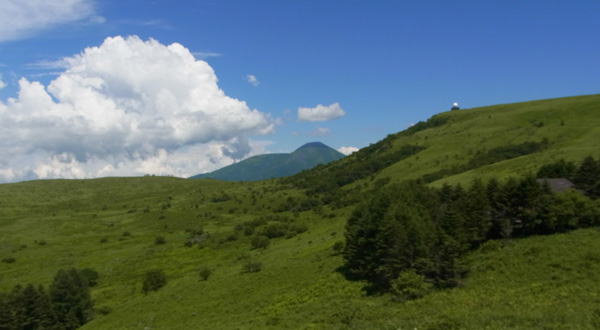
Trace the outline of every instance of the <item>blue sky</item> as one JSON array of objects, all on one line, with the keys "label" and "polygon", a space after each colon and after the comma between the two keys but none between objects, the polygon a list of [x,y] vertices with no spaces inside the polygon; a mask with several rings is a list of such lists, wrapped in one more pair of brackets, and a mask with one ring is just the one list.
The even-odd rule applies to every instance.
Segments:
[{"label": "blue sky", "polygon": [[[65,67],[49,64],[80,53],[87,47],[100,46],[107,37],[136,35],[143,41],[153,38],[163,45],[178,43],[209,64],[219,79],[218,85],[228,97],[245,101],[250,109],[255,109],[268,116],[274,127],[269,134],[239,133],[252,141],[261,141],[262,151],[289,152],[309,141],[319,140],[335,148],[346,146],[363,147],[436,113],[447,110],[455,100],[467,108],[477,106],[574,95],[599,93],[600,84],[600,22],[597,18],[600,8],[599,1],[409,1],[227,1],[105,1],[70,0],[57,2],[74,6],[81,14],[70,12],[62,22],[43,23],[18,32],[10,31],[12,24],[0,25],[0,78],[6,85],[0,92],[0,103],[18,94],[18,80],[22,77],[48,85]],[[331,120],[310,122],[298,120],[298,108],[334,104],[338,102],[345,115]],[[256,77],[258,84],[248,83],[248,74]],[[44,177],[37,172],[26,177]],[[95,176],[92,170],[83,176]]]}]

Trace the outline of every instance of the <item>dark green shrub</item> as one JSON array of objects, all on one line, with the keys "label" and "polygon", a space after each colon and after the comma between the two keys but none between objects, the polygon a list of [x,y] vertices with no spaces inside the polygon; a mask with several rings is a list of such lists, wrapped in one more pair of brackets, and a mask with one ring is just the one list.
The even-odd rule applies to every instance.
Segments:
[{"label": "dark green shrub", "polygon": [[131,236],[131,233],[127,231],[126,231],[124,232],[123,232],[122,236],[127,237]]},{"label": "dark green shrub", "polygon": [[395,301],[405,301],[420,298],[426,295],[433,288],[432,284],[426,281],[425,277],[418,274],[413,270],[409,270],[407,271],[401,272],[397,278],[391,281],[391,292]]},{"label": "dark green shrub", "polygon": [[342,252],[344,248],[344,244],[343,241],[336,241],[332,247],[332,249],[336,255],[341,253]]},{"label": "dark green shrub", "polygon": [[152,270],[147,272],[146,272],[143,283],[142,291],[146,294],[151,291],[156,291],[163,287],[167,282],[165,274],[162,270]]},{"label": "dark green shrub", "polygon": [[242,273],[253,273],[260,272],[262,269],[262,263],[255,261],[250,260],[243,264],[242,269]]},{"label": "dark green shrub", "polygon": [[16,262],[16,259],[13,257],[5,257],[7,258],[3,258],[2,261],[2,262],[7,263],[12,263]]},{"label": "dark green shrub", "polygon": [[265,236],[261,235],[257,235],[253,237],[251,241],[251,245],[253,249],[265,249],[269,246],[270,242],[269,238]]},{"label": "dark green shrub", "polygon": [[166,241],[164,237],[163,236],[160,236],[156,237],[154,242],[156,246],[157,245],[161,245],[166,243]]},{"label": "dark green shrub", "polygon": [[292,237],[298,234],[300,234],[305,232],[309,229],[308,228],[307,226],[303,224],[299,224],[293,223],[288,226],[288,232],[287,237]]},{"label": "dark green shrub", "polygon": [[209,268],[205,266],[201,266],[199,270],[199,276],[201,280],[205,281],[211,276],[212,272],[213,271]]},{"label": "dark green shrub", "polygon": [[269,238],[275,238],[285,236],[287,232],[288,227],[286,224],[280,223],[272,223],[268,225],[265,225],[267,226],[261,228],[260,233],[260,235],[265,236]]}]

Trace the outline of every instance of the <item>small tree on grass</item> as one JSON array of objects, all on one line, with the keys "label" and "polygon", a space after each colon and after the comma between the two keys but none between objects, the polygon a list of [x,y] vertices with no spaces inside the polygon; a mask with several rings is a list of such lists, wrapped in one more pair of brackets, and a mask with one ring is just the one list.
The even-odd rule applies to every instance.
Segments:
[{"label": "small tree on grass", "polygon": [[212,273],[212,270],[205,266],[202,266],[199,270],[199,276],[201,280],[205,281],[209,278]]},{"label": "small tree on grass", "polygon": [[167,282],[165,274],[162,270],[152,270],[145,273],[145,277],[143,283],[143,287],[142,289],[145,295],[146,294],[151,291],[156,291],[163,287]]}]

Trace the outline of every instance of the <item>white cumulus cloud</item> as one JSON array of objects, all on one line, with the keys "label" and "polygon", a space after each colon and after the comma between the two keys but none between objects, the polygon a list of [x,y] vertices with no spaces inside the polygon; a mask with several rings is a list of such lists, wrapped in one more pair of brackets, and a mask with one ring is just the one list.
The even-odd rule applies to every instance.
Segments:
[{"label": "white cumulus cloud", "polygon": [[345,155],[349,155],[359,150],[359,148],[351,146],[343,146],[339,148],[336,150]]},{"label": "white cumulus cloud", "polygon": [[246,81],[255,87],[259,85],[260,83],[256,76],[251,74],[248,74],[246,77]]},{"label": "white cumulus cloud", "polygon": [[341,106],[337,103],[333,103],[332,105],[326,106],[320,104],[312,108],[300,107],[298,110],[298,119],[302,121],[309,121],[313,122],[320,121],[325,121],[335,119],[341,117],[345,115],[345,113]]},{"label": "white cumulus cloud", "polygon": [[93,22],[97,22],[99,17],[94,14],[94,4],[92,0],[2,0],[0,3],[0,42],[24,38],[42,30],[66,23],[74,22],[89,19]]},{"label": "white cumulus cloud", "polygon": [[18,96],[0,102],[0,181],[58,177],[77,178],[117,175],[163,174],[187,176],[221,167],[241,158],[264,151],[248,137],[273,132],[274,122],[268,115],[250,107],[243,101],[229,97],[218,87],[216,74],[208,63],[195,59],[191,52],[179,43],[164,45],[153,39],[145,41],[135,36],[125,38],[118,36],[106,39],[100,46],[87,48],[80,54],[62,59],[66,69],[46,87],[38,82],[20,78]]}]

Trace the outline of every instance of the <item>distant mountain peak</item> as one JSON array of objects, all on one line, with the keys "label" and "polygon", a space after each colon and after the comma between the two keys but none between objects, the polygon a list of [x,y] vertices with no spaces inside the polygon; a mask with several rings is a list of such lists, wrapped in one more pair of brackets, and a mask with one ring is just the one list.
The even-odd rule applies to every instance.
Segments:
[{"label": "distant mountain peak", "polygon": [[330,148],[330,147],[321,142],[315,141],[317,142],[310,142],[303,145],[297,149],[296,150],[296,151],[301,149],[308,148]]},{"label": "distant mountain peak", "polygon": [[320,164],[325,164],[345,157],[340,152],[320,142],[311,142],[305,144],[291,153],[279,154],[267,154],[254,156],[212,172],[194,176],[191,178],[211,178],[228,181],[253,181],[273,178],[293,175],[303,170],[310,169]]}]

